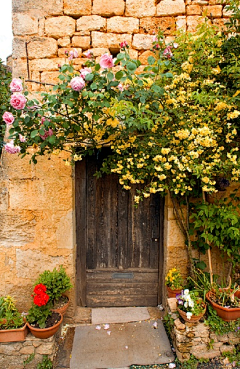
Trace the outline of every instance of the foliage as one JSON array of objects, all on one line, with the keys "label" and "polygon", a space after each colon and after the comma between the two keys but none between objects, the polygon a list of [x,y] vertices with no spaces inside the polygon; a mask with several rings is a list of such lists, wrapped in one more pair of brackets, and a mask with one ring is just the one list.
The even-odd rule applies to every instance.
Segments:
[{"label": "foliage", "polygon": [[194,290],[192,291],[188,291],[190,290],[186,289],[176,296],[178,308],[186,313],[188,319],[191,319],[192,315],[198,316],[199,315],[204,311],[206,307],[204,302],[202,298],[200,297],[198,292]]},{"label": "foliage", "polygon": [[177,365],[176,368],[187,369],[196,369],[198,368],[198,364],[202,363],[206,363],[210,360],[206,359],[197,359],[192,355],[191,355],[189,360],[182,362],[180,362],[177,358],[176,361],[175,361]]},{"label": "foliage", "polygon": [[11,73],[8,68],[3,63],[1,59],[0,60],[0,82],[1,80],[0,87],[0,117],[1,121],[0,128],[0,155],[2,151],[2,150],[6,125],[2,120],[2,115],[3,115],[5,111],[10,109],[9,98],[10,100],[10,94],[9,85],[11,81]]},{"label": "foliage", "polygon": [[43,284],[45,285],[47,289],[47,293],[49,296],[49,301],[53,304],[55,303],[54,302],[58,301],[62,294],[72,288],[72,286],[70,278],[66,273],[66,272],[62,265],[61,265],[58,270],[54,267],[53,271],[47,270],[42,273],[39,277],[35,283],[35,287],[38,284]]},{"label": "foliage", "polygon": [[235,320],[228,322],[224,321],[218,316],[216,311],[209,305],[208,306],[208,313],[207,318],[204,322],[208,325],[212,332],[216,333],[218,335],[222,335],[226,333],[233,332],[238,336],[240,336],[240,319]]},{"label": "foliage", "polygon": [[165,278],[165,284],[169,287],[174,290],[175,289],[179,289],[183,288],[183,279],[179,270],[175,268],[173,268],[169,270]]},{"label": "foliage", "polygon": [[16,306],[15,300],[10,296],[5,296],[7,297],[0,297],[0,329],[14,329],[18,328],[23,327],[24,323],[24,320],[22,316],[17,309]]},{"label": "foliage", "polygon": [[240,367],[240,347],[238,344],[233,352],[226,352],[222,354],[224,356],[222,357],[227,357],[230,363],[234,363],[234,365],[236,368]]},{"label": "foliage", "polygon": [[217,285],[216,287],[212,286],[211,293],[211,300],[212,300],[217,304],[221,306],[226,306],[232,308],[236,308],[236,307],[240,308],[240,299],[235,295],[237,291],[240,291],[240,289],[238,285],[237,285],[233,288],[229,287],[225,288],[219,288]]},{"label": "foliage", "polygon": [[38,369],[53,369],[53,364],[49,357],[46,355],[44,355],[41,363],[38,363],[37,368]]},{"label": "foliage", "polygon": [[[238,181],[240,173],[238,143],[236,139],[238,132],[236,120],[240,116],[237,85],[228,90],[228,81],[225,76],[227,66],[219,67],[225,60],[222,47],[227,40],[226,36],[215,27],[205,22],[195,34],[185,33],[179,35],[174,44],[166,45],[161,33],[153,44],[154,56],[148,57],[148,65],[141,74],[134,74],[140,65],[139,61],[131,59],[126,44],[115,60],[115,68],[103,68],[92,58],[85,64],[89,71],[79,71],[85,74],[83,80],[79,73],[74,71],[73,64],[61,66],[59,78],[61,82],[49,93],[43,93],[40,100],[28,100],[25,108],[15,111],[15,119],[11,133],[15,139],[15,144],[20,146],[22,155],[30,154],[28,148],[34,146],[36,150],[31,158],[36,163],[36,156],[65,150],[70,151],[73,160],[81,160],[82,157],[109,144],[113,152],[105,161],[99,173],[117,173],[121,184],[127,189],[140,184],[144,186],[135,198],[136,202],[152,193],[159,192],[163,194],[168,190],[175,194],[190,194],[199,183],[205,192],[215,191],[216,176],[220,171],[229,180]],[[71,87],[76,76],[82,79],[81,89],[75,90]],[[22,143],[18,135],[26,136],[26,141]],[[238,73],[238,64],[231,67]]]},{"label": "foliage", "polygon": [[196,235],[196,240],[192,242],[192,246],[203,252],[204,254],[211,244],[217,246],[223,256],[227,256],[228,260],[235,265],[239,264],[240,260],[240,255],[239,251],[240,247],[240,217],[239,213],[240,209],[240,199],[233,192],[229,197],[214,203],[197,203],[192,206],[190,220],[191,220],[190,227],[190,232]]},{"label": "foliage", "polygon": [[23,361],[23,363],[25,369],[26,365],[32,362],[35,356],[35,353],[30,354],[28,357],[26,357],[28,358]]},{"label": "foliage", "polygon": [[171,315],[171,313],[170,315],[169,313],[165,315],[163,319],[164,326],[169,337],[171,337],[171,333],[173,332],[174,324],[174,320]]},{"label": "foliage", "polygon": [[[198,292],[200,297],[203,298],[204,303],[205,301],[206,295],[208,291],[210,291],[212,287],[211,285],[210,278],[210,274],[199,269],[195,268],[193,270],[193,277],[188,277],[188,286],[192,288],[194,288],[195,291]],[[215,283],[218,277],[217,275],[214,275],[214,281]]]},{"label": "foliage", "polygon": [[37,325],[41,328],[45,328],[46,326],[46,319],[52,315],[52,313],[50,309],[52,305],[49,296],[46,292],[47,289],[45,285],[41,284],[37,284],[34,289],[34,294],[32,295],[33,299],[33,302],[31,307],[28,312],[27,317],[27,321],[32,324]]}]

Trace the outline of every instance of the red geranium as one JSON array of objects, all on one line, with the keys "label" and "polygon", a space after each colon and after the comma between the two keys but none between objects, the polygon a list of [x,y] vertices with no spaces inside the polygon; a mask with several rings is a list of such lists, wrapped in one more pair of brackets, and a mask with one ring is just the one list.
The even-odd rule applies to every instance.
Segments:
[{"label": "red geranium", "polygon": [[47,288],[46,287],[46,286],[42,284],[39,284],[35,286],[34,291],[35,294],[40,295],[43,293],[46,293]]}]

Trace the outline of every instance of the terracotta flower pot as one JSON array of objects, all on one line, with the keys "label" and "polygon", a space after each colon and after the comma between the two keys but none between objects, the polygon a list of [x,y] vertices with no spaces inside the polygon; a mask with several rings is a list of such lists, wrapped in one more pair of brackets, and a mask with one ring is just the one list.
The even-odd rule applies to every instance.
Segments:
[{"label": "terracotta flower pot", "polygon": [[192,314],[191,319],[188,319],[186,313],[186,312],[183,311],[177,307],[177,310],[182,318],[187,322],[194,323],[199,321],[204,315],[206,311],[206,304],[205,307],[204,311],[200,314],[196,316],[197,315],[193,315]]},{"label": "terracotta flower pot", "polygon": [[0,342],[11,342],[24,341],[27,335],[28,331],[27,324],[25,324],[22,328],[10,329],[0,330]]},{"label": "terracotta flower pot", "polygon": [[54,308],[53,307],[52,312],[61,313],[63,315],[65,314],[68,308],[70,302],[69,298],[65,295],[62,296],[67,297],[68,300],[67,301],[64,305],[58,308]]},{"label": "terracotta flower pot", "polygon": [[59,321],[54,325],[52,327],[46,328],[36,328],[31,325],[27,321],[27,325],[31,332],[36,338],[45,339],[46,339],[54,335],[58,330],[63,320],[63,315],[61,314],[59,314],[61,317]]},{"label": "terracotta flower pot", "polygon": [[176,295],[181,293],[182,289],[175,289],[175,290],[170,288],[169,286],[165,286],[167,287],[167,293],[169,298],[177,297],[176,296]]},{"label": "terracotta flower pot", "polygon": [[[213,308],[215,311],[216,309],[217,314],[222,320],[227,321],[231,321],[240,318],[240,307],[234,308],[227,308],[220,305],[219,305],[213,301],[211,297],[213,295],[211,291],[209,291],[208,293],[207,291],[206,297],[209,302]],[[240,295],[239,291],[236,291],[238,292],[234,294],[239,298],[238,296]]]}]

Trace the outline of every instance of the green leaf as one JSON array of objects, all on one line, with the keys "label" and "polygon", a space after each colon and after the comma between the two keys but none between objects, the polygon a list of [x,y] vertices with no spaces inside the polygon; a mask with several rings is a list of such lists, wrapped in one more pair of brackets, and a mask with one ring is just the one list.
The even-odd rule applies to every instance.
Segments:
[{"label": "green leaf", "polygon": [[87,75],[86,73],[85,79],[86,81],[90,81],[93,80],[94,76],[92,73],[88,73]]},{"label": "green leaf", "polygon": [[110,71],[107,75],[108,80],[111,81],[114,79],[114,74],[111,72]]},{"label": "green leaf", "polygon": [[30,138],[34,138],[38,135],[39,131],[38,130],[34,130],[35,131],[32,131],[30,136],[32,137]]},{"label": "green leaf", "polygon": [[125,54],[124,53],[120,53],[117,55],[117,59],[121,60],[125,58]]},{"label": "green leaf", "polygon": [[149,65],[153,65],[155,62],[156,61],[154,57],[153,56],[149,56],[147,60]]},{"label": "green leaf", "polygon": [[133,72],[137,69],[136,64],[132,62],[128,62],[127,65],[126,64],[128,70],[132,72]]},{"label": "green leaf", "polygon": [[118,81],[119,80],[123,77],[124,73],[122,71],[118,71],[115,75],[115,77]]},{"label": "green leaf", "polygon": [[54,144],[56,140],[56,136],[53,135],[48,138],[49,143]]}]

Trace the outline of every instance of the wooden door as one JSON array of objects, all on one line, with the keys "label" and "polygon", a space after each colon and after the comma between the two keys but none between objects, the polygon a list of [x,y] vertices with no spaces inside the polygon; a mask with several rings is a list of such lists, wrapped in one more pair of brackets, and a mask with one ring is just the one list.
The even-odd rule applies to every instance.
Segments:
[{"label": "wooden door", "polygon": [[161,300],[159,281],[161,282],[163,255],[162,251],[163,209],[163,201],[159,195],[153,195],[139,204],[138,208],[134,207],[133,192],[124,190],[120,186],[117,175],[106,175],[98,180],[94,175],[102,159],[102,154],[95,156],[87,157],[82,161],[76,163],[76,223],[77,245],[77,301],[80,306],[98,307],[103,306],[156,306]]}]

